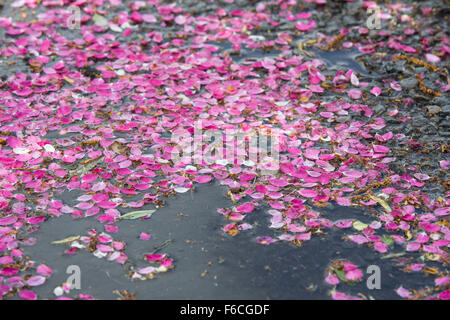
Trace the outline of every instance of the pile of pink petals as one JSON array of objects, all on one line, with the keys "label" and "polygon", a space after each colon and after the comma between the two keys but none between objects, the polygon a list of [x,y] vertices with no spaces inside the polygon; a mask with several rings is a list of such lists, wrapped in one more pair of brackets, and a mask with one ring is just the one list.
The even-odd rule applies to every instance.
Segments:
[{"label": "pile of pink petals", "polygon": [[[52,267],[25,259],[22,248],[37,242],[30,234],[49,218],[70,215],[76,218],[92,217],[104,225],[104,230],[93,230],[66,245],[65,254],[75,254],[77,250],[86,249],[98,257],[122,264],[129,262],[125,243],[114,235],[120,227],[120,213],[156,208],[168,197],[193,191],[196,185],[216,182],[230,189],[233,206],[216,210],[228,220],[222,227],[224,232],[232,236],[253,227],[245,221],[248,215],[266,215],[273,233],[259,235],[257,241],[263,245],[281,242],[300,245],[324,230],[333,228],[348,229],[346,240],[383,256],[399,250],[421,254],[423,265],[431,261],[441,266],[436,275],[435,290],[424,298],[449,299],[448,248],[450,241],[448,194],[429,194],[422,189],[434,179],[416,167],[394,172],[391,165],[397,161],[393,149],[411,143],[405,135],[388,131],[385,119],[375,115],[368,101],[388,92],[404,90],[394,79],[370,85],[352,70],[337,71],[331,80],[324,75],[325,62],[299,53],[290,45],[298,35],[314,32],[318,22],[307,12],[294,13],[291,1],[273,1],[257,5],[254,10],[222,9],[203,15],[193,15],[183,7],[154,0],[131,2],[125,5],[119,0],[76,1],[71,3],[81,9],[81,29],[68,30],[65,23],[70,15],[67,1],[14,0],[11,5],[16,9],[39,10],[39,15],[21,22],[14,17],[0,16],[0,29],[4,36],[0,48],[1,59],[27,59],[27,72],[17,72],[0,81],[0,299],[16,295],[23,299],[38,299],[33,287],[43,285],[52,274]],[[174,145],[170,135],[194,131],[198,121],[213,134],[279,130],[283,133],[279,147],[280,161],[264,163],[263,167],[243,161],[236,163],[215,162],[198,164],[182,159],[173,162]],[[322,209],[330,203],[341,206],[361,207],[374,213],[372,224],[363,224],[353,219],[332,221],[323,217]],[[142,252],[148,265],[134,269],[131,279],[151,278],[176,266],[176,257]],[[369,40],[347,44],[364,52],[373,52],[376,46],[388,46],[391,54],[386,58],[417,51],[388,34],[384,43],[373,43]],[[219,48],[226,42],[233,50],[274,48],[283,55],[235,61]],[[273,39],[258,40],[251,35],[264,23],[276,29],[281,21],[294,21],[294,29],[274,33]],[[449,57],[448,39],[432,48],[440,57],[430,53],[422,57],[433,65]],[[347,281],[359,281],[359,268],[346,261],[345,269]],[[81,192],[74,206],[59,200],[62,193],[74,190]],[[340,279],[332,271],[325,277],[328,284],[337,285]],[[414,293],[402,287],[396,290],[401,297],[414,298]],[[450,162],[444,158],[436,160],[441,170],[448,170]],[[326,5],[326,0],[304,1],[310,7]],[[332,299],[353,298],[343,293],[333,291]],[[352,116],[350,121],[336,122],[341,116]],[[96,71],[95,77],[86,72],[88,65]],[[80,294],[77,299],[91,299],[90,294]],[[199,148],[204,151],[211,146],[205,141]],[[160,29],[177,28],[169,35]],[[273,13],[268,9],[279,5],[279,12]],[[443,84],[439,89],[444,94],[449,88]],[[261,169],[272,170],[270,174],[261,174]],[[325,95],[329,90],[334,94],[332,99]],[[141,234],[141,239],[149,239],[149,235]]]}]

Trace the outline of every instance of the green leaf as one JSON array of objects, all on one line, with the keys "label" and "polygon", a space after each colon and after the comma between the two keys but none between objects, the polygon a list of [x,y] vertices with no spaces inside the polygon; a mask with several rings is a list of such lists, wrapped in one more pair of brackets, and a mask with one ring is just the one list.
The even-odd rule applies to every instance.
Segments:
[{"label": "green leaf", "polygon": [[99,26],[103,26],[103,27],[108,25],[108,20],[104,17],[100,15],[96,14],[94,14],[92,18],[92,19],[94,23],[95,24]]},{"label": "green leaf", "polygon": [[383,235],[382,238],[382,243],[383,241],[386,245],[390,246],[393,246],[394,244],[394,239],[392,237],[385,235]]},{"label": "green leaf", "polygon": [[353,222],[353,228],[359,231],[361,231],[365,229],[365,228],[369,226],[368,225],[358,220],[357,220]]},{"label": "green leaf", "polygon": [[130,212],[126,214],[120,216],[120,219],[137,219],[142,217],[149,216],[157,210],[143,210],[141,211],[136,211]]},{"label": "green leaf", "polygon": [[349,280],[347,278],[346,280],[345,274],[346,276],[346,272],[345,271],[336,269],[336,271],[335,269],[336,274],[340,280],[345,282]]}]

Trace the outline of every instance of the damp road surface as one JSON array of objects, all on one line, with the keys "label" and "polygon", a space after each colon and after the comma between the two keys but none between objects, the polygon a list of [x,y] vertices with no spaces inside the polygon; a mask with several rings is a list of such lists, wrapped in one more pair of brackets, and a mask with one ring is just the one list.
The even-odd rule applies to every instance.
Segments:
[{"label": "damp road surface", "polygon": [[[54,241],[77,235],[86,235],[89,229],[103,230],[103,226],[94,217],[78,219],[66,215],[46,221],[34,235],[37,239],[36,245],[25,248],[25,254],[39,258],[39,263],[46,263],[52,266],[54,273],[45,284],[36,288],[37,295],[51,298],[53,289],[65,281],[72,274],[66,273],[68,266],[75,265],[80,268],[80,292],[88,293],[99,299],[118,299],[117,291],[126,290],[140,299],[329,299],[328,293],[333,287],[324,282],[326,268],[331,260],[346,259],[358,265],[365,272],[369,265],[379,265],[381,273],[381,289],[368,290],[366,283],[370,274],[366,273],[362,282],[349,288],[353,294],[359,293],[379,299],[398,299],[394,289],[400,284],[407,284],[414,289],[433,284],[433,278],[424,274],[408,275],[401,271],[402,266],[391,260],[381,260],[379,253],[341,239],[348,231],[332,228],[306,242],[300,247],[285,243],[274,243],[270,245],[262,245],[256,242],[257,235],[272,232],[267,228],[269,216],[263,208],[253,212],[245,218],[254,227],[233,237],[223,232],[220,227],[224,224],[223,216],[215,211],[220,207],[229,207],[234,205],[224,197],[226,189],[218,184],[196,186],[195,191],[182,194],[168,200],[166,206],[157,210],[150,219],[121,221],[115,239],[127,243],[126,254],[139,266],[146,266],[143,253],[151,253],[160,247],[160,253],[167,253],[174,261],[175,268],[165,273],[157,274],[153,280],[130,280],[127,264],[123,265],[98,258],[83,249],[72,255],[65,254],[66,244],[50,244]],[[358,209],[338,207],[324,211],[327,218],[333,221],[344,219],[358,219],[364,222],[371,222],[371,217]],[[151,235],[151,239],[147,241],[137,238],[142,231]],[[78,293],[75,288],[70,295]]]}]

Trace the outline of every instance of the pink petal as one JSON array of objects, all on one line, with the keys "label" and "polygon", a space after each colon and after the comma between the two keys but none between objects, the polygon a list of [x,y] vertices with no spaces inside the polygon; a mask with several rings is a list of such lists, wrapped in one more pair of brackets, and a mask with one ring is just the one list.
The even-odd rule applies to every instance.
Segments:
[{"label": "pink petal", "polygon": [[333,285],[337,285],[340,281],[339,282],[339,278],[334,275],[330,274],[328,274],[328,275],[325,279],[325,281],[329,284]]},{"label": "pink petal", "polygon": [[17,222],[18,218],[15,216],[8,216],[10,217],[0,218],[0,225],[3,226],[12,224],[16,222]]},{"label": "pink petal", "polygon": [[98,177],[98,175],[96,174],[87,174],[83,176],[82,181],[85,182],[89,183],[95,181]]},{"label": "pink petal", "polygon": [[442,60],[439,57],[433,54],[429,53],[425,54],[425,57],[428,62],[434,63],[438,63]]},{"label": "pink petal", "polygon": [[403,298],[412,298],[412,296],[410,292],[406,289],[401,286],[402,287],[399,287],[396,291],[397,294]]},{"label": "pink petal", "polygon": [[376,96],[380,95],[382,91],[380,88],[375,86],[375,88],[374,86],[370,92],[371,93]]},{"label": "pink petal", "polygon": [[348,96],[353,99],[360,99],[362,95],[362,92],[360,90],[356,89],[352,89],[348,91]]},{"label": "pink petal", "polygon": [[379,241],[374,243],[374,249],[379,252],[382,253],[386,253],[388,248],[388,247],[385,243],[381,242],[380,243]]},{"label": "pink petal", "polygon": [[406,249],[408,251],[418,251],[420,249],[421,245],[420,243],[415,242],[411,242],[407,244]]},{"label": "pink petal", "polygon": [[28,290],[24,289],[19,292],[19,297],[25,300],[37,300],[37,296],[35,292]]},{"label": "pink petal", "polygon": [[211,181],[212,179],[212,177],[208,175],[203,175],[205,176],[198,176],[193,180],[199,183],[207,183]]},{"label": "pink petal", "polygon": [[347,272],[345,276],[346,278],[347,279],[353,281],[359,280],[361,279],[363,275],[361,271],[359,269],[355,269]]},{"label": "pink petal", "polygon": [[253,211],[255,207],[252,203],[246,203],[241,205],[236,208],[236,211],[242,213],[249,213]]},{"label": "pink petal", "polygon": [[149,261],[158,261],[163,259],[164,257],[164,255],[162,254],[148,254],[144,257]]},{"label": "pink petal", "polygon": [[32,276],[34,277],[30,277],[26,282],[29,286],[38,286],[44,284],[46,280],[46,278],[42,276]]},{"label": "pink petal", "polygon": [[387,153],[391,150],[389,148],[384,146],[378,145],[373,145],[373,149],[375,152],[382,153]]},{"label": "pink petal", "polygon": [[298,191],[299,194],[304,197],[311,198],[315,197],[319,194],[318,193],[316,190],[308,189],[305,189]]},{"label": "pink petal", "polygon": [[49,267],[43,264],[42,264],[38,266],[36,270],[38,274],[39,274],[43,276],[50,276],[53,272],[52,268]]},{"label": "pink petal", "polygon": [[150,240],[151,236],[149,234],[142,232],[140,235],[140,239],[145,240]]},{"label": "pink petal", "polygon": [[336,200],[337,203],[342,206],[351,206],[352,204],[350,200],[346,198],[341,197],[337,197]]},{"label": "pink petal", "polygon": [[449,214],[450,214],[450,207],[441,207],[443,208],[439,208],[434,210],[434,214],[437,216],[445,216]]}]

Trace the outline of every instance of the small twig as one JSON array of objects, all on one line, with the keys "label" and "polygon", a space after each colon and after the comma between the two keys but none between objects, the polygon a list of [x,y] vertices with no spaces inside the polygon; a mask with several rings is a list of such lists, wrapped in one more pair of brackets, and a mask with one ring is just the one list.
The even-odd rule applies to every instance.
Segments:
[{"label": "small twig", "polygon": [[173,239],[169,239],[165,241],[162,244],[155,248],[155,250],[151,253],[153,254],[157,253],[159,251],[163,248],[167,246],[169,243],[173,242]]}]

